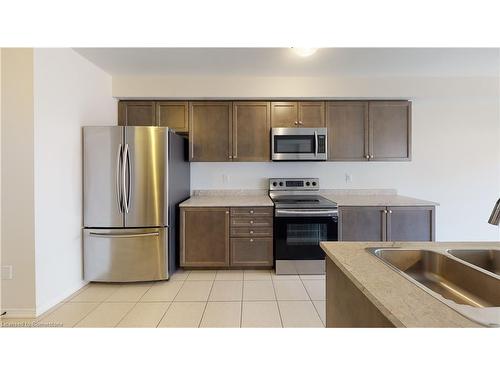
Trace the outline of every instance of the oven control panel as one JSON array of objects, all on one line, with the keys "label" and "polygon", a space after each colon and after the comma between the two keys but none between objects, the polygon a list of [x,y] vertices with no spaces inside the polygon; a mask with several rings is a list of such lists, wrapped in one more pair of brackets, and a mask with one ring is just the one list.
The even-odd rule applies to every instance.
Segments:
[{"label": "oven control panel", "polygon": [[319,190],[319,178],[269,178],[269,190]]}]

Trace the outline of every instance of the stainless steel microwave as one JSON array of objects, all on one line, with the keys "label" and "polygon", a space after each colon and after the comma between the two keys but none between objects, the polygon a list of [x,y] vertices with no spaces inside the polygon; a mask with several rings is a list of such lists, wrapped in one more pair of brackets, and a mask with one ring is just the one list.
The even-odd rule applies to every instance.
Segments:
[{"label": "stainless steel microwave", "polygon": [[272,128],[271,138],[272,160],[277,161],[323,161],[327,160],[327,128]]}]

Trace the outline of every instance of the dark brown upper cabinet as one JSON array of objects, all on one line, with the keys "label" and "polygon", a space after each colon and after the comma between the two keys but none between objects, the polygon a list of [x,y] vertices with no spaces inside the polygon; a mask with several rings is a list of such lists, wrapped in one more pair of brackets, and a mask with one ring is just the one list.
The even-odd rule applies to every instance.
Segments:
[{"label": "dark brown upper cabinet", "polygon": [[189,145],[190,161],[232,161],[232,102],[222,101],[208,101],[206,102],[189,102]]},{"label": "dark brown upper cabinet", "polygon": [[298,102],[298,123],[299,127],[313,127],[311,128],[325,127],[325,106],[323,101],[306,101],[304,102]]},{"label": "dark brown upper cabinet", "polygon": [[246,102],[233,102],[232,141],[232,161],[270,161],[270,103],[265,101],[259,102]]},{"label": "dark brown upper cabinet", "polygon": [[298,113],[297,106],[297,102],[271,102],[271,127],[294,127],[298,125],[298,121],[297,117]]},{"label": "dark brown upper cabinet", "polygon": [[389,161],[410,160],[411,156],[411,103],[407,101],[328,101],[326,105],[326,125],[328,129],[328,159],[334,161],[355,161],[359,160],[374,161]]},{"label": "dark brown upper cabinet", "polygon": [[156,116],[157,124],[162,127],[167,127],[173,130],[178,133],[186,133],[189,131],[188,124],[188,101],[157,101],[156,104]]},{"label": "dark brown upper cabinet", "polygon": [[369,125],[368,118],[368,102],[358,101],[331,101],[326,103],[326,124],[328,131],[328,160],[341,161],[345,161],[368,160],[368,129]]},{"label": "dark brown upper cabinet", "polygon": [[369,152],[370,160],[393,161],[411,159],[411,103],[407,101],[375,101],[369,103]]},{"label": "dark brown upper cabinet", "polygon": [[271,102],[271,127],[325,127],[325,111],[324,102],[320,101],[288,102]]},{"label": "dark brown upper cabinet", "polygon": [[120,101],[118,105],[118,124],[124,126],[156,126],[156,115],[155,102],[151,101]]}]

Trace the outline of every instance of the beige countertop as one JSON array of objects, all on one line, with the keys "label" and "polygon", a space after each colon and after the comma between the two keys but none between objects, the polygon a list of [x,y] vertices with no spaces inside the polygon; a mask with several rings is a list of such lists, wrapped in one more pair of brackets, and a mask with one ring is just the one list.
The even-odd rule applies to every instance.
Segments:
[{"label": "beige countertop", "polygon": [[[436,206],[439,204],[434,202],[398,195],[396,190],[390,189],[369,190],[367,189],[354,189],[350,190],[344,189],[321,190],[318,192],[326,198],[335,202],[340,206]],[[180,207],[210,207],[267,206],[272,207],[273,203],[268,195],[268,191],[263,189],[247,190],[195,190],[190,198],[180,204]]]},{"label": "beige countertop", "polygon": [[180,204],[180,207],[260,207],[273,207],[273,201],[269,198],[267,190],[200,190],[198,191],[194,191],[192,196],[188,199]]},{"label": "beige countertop", "polygon": [[500,242],[322,242],[321,246],[327,255],[377,308],[397,327],[481,327],[480,325],[466,318],[405,278],[368,252],[365,248],[382,247],[397,247],[443,251],[450,248],[488,248],[500,249]]},{"label": "beige countertop", "polygon": [[360,189],[358,190],[321,190],[320,194],[328,199],[336,202],[340,206],[436,206],[440,204],[430,201],[399,195],[393,189],[369,190]]}]

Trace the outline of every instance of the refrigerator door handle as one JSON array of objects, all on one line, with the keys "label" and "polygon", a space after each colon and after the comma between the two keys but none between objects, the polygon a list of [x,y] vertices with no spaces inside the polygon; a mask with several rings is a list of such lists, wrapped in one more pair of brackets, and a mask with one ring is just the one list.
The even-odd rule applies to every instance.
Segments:
[{"label": "refrigerator door handle", "polygon": [[[129,189],[127,189],[127,181],[130,188],[130,170],[129,149],[129,145],[126,143],[124,147],[122,162],[122,195],[122,200],[125,214],[129,212],[129,202],[130,197],[129,193]],[[129,172],[127,179],[127,171]]]},{"label": "refrigerator door handle", "polygon": [[126,164],[127,162],[127,193],[126,197],[127,203],[127,214],[129,210],[131,203],[131,187],[132,189],[131,180],[131,175],[130,150],[127,143]]},{"label": "refrigerator door handle", "polygon": [[144,237],[159,236],[159,232],[138,233],[121,234],[105,233],[89,232],[89,236],[93,237],[118,238],[125,238]]},{"label": "refrigerator door handle", "polygon": [[116,166],[116,187],[115,185],[116,191],[117,201],[118,207],[120,212],[123,213],[123,209],[122,202],[123,202],[122,193],[120,185],[120,174],[122,162],[122,144],[119,144],[117,155]]}]

